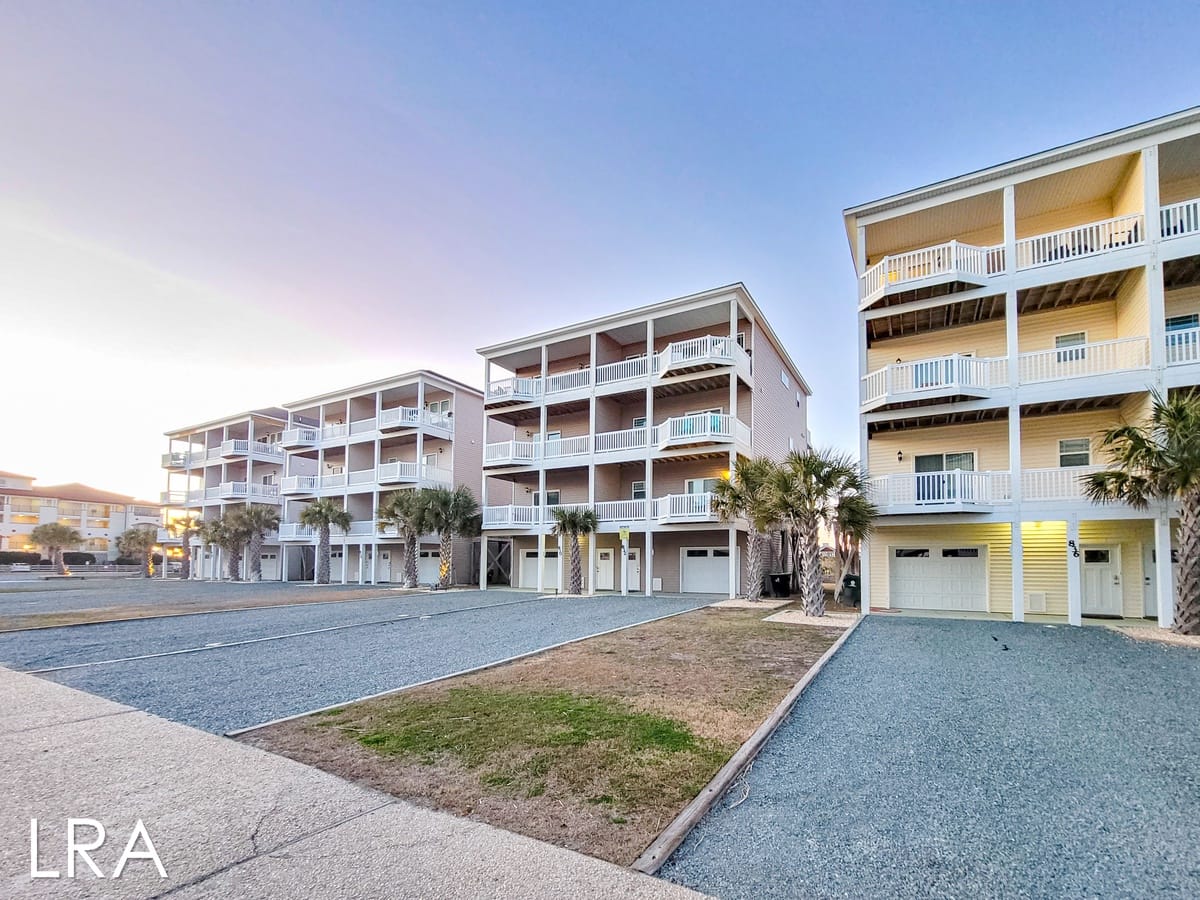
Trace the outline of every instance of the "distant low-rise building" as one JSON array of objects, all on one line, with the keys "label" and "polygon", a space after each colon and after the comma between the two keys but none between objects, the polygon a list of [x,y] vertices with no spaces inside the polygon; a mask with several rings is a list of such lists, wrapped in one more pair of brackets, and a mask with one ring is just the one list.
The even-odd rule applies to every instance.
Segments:
[{"label": "distant low-rise building", "polygon": [[0,471],[0,551],[37,551],[30,537],[33,530],[43,524],[60,523],[77,530],[83,538],[83,544],[71,549],[94,554],[98,562],[114,559],[118,556],[116,538],[130,528],[143,525],[156,526],[161,520],[161,507],[154,503],[76,483],[36,487],[33,476]]}]

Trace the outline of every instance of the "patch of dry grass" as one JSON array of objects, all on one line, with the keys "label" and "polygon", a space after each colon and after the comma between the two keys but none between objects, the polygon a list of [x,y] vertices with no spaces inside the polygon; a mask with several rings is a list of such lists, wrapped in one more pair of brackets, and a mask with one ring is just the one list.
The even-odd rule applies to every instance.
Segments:
[{"label": "patch of dry grass", "polygon": [[243,740],[420,804],[469,817],[622,864],[629,864],[706,783],[837,637],[841,630],[763,622],[763,611],[709,608],[571,645],[516,663],[267,728],[244,736]]}]

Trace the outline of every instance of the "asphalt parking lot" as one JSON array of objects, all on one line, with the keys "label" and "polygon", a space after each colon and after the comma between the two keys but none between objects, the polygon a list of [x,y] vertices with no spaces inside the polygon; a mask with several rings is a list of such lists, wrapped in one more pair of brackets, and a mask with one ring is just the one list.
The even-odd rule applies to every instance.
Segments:
[{"label": "asphalt parking lot", "polygon": [[824,897],[1200,897],[1200,756],[1200,718],[1195,714],[1200,673],[1200,651],[1134,640],[1101,627],[1074,628],[956,620],[870,616],[832,659],[761,753],[742,785],[737,785],[699,825],[660,873],[664,877],[720,898]]},{"label": "asphalt parking lot", "polygon": [[[83,625],[0,634],[0,663],[115,700],[182,723],[220,733],[405,686],[593,634],[705,605],[711,598],[619,596],[540,599],[529,593],[494,590],[387,596],[366,599]],[[232,590],[257,590],[236,585]]]}]

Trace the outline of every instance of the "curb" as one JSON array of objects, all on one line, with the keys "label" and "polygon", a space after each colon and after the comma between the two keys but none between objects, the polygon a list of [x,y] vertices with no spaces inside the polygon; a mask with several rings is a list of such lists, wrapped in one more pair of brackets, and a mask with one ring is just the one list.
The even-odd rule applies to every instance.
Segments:
[{"label": "curb", "polygon": [[860,615],[828,649],[792,688],[769,715],[700,792],[640,855],[630,868],[647,875],[655,875],[679,847],[688,835],[726,792],[735,780],[743,774],[789,713],[804,691],[862,622],[865,617]]}]

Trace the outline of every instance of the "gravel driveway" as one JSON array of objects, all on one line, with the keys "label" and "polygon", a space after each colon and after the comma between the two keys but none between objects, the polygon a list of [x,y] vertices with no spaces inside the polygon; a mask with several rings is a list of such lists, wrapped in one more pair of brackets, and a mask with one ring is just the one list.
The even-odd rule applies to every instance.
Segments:
[{"label": "gravel driveway", "polygon": [[607,596],[572,599],[539,599],[525,592],[463,592],[182,616],[172,618],[77,626],[0,635],[0,661],[12,668],[43,671],[43,676],[190,725],[220,733],[426,680],[606,630],[701,606],[712,600],[702,597]]},{"label": "gravel driveway", "polygon": [[1138,642],[1100,627],[1071,628],[984,622],[871,616],[831,661],[753,765],[746,787],[734,789],[691,835],[661,873],[663,877],[723,898],[826,897],[1200,897],[1200,716],[1196,715],[1200,651]]}]

